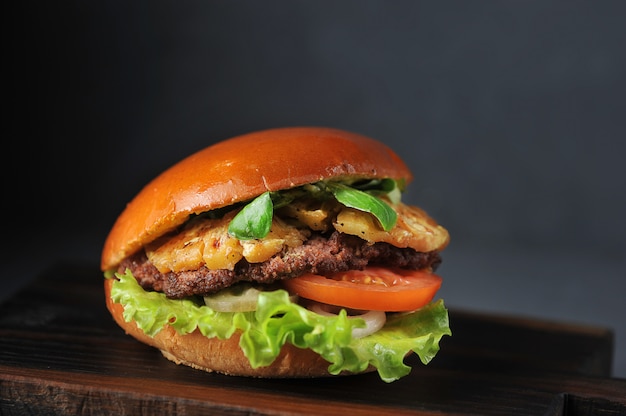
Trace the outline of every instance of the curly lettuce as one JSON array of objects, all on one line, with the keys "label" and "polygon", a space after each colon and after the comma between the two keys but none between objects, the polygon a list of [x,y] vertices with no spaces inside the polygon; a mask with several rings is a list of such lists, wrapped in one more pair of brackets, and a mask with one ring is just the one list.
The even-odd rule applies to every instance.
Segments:
[{"label": "curly lettuce", "polygon": [[335,375],[345,371],[353,373],[363,372],[370,365],[376,368],[381,379],[386,382],[392,382],[408,374],[411,368],[404,363],[404,357],[411,351],[416,353],[424,365],[430,362],[439,350],[439,342],[444,335],[451,335],[447,311],[441,299],[413,312],[401,314],[389,314],[386,324],[381,330],[362,338],[356,339],[352,337],[352,329],[365,326],[362,319],[349,319],[344,309],[337,316],[322,316],[290,301],[288,292],[284,290],[262,292],[259,296],[257,310],[249,312],[217,312],[192,298],[179,300],[168,299],[163,293],[144,291],[129,270],[122,274],[117,273],[111,292],[111,300],[124,306],[124,319],[128,322],[132,320],[149,336],[154,336],[168,324],[181,334],[190,333],[197,329],[205,336],[211,338],[228,339],[237,331],[241,331],[240,346],[253,368],[270,365],[276,358],[285,342],[300,348],[310,348],[329,362],[328,373]]}]

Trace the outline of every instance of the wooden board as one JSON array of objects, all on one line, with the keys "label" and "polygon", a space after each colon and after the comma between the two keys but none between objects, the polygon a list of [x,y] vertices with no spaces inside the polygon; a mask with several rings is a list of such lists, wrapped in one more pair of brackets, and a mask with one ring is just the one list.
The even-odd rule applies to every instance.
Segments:
[{"label": "wooden board", "polygon": [[0,306],[0,414],[143,414],[348,414],[352,415],[409,414],[551,415],[626,414],[626,380],[610,378],[613,336],[607,329],[508,317],[501,317],[450,310],[452,337],[444,337],[439,354],[427,367],[414,358],[409,358],[414,368],[409,376],[390,384],[383,383],[376,374],[316,379],[253,379],[212,374],[173,364],[162,357],[159,352],[130,338],[113,322],[104,305],[101,274],[95,266],[58,266],[44,274],[26,289]]}]

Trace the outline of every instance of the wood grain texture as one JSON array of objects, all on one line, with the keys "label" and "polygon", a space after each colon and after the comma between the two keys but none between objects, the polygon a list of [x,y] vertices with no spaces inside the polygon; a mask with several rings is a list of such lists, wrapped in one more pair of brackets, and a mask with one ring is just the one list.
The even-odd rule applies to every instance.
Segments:
[{"label": "wood grain texture", "polygon": [[613,415],[626,413],[626,380],[610,378],[613,336],[607,329],[517,318],[493,316],[450,310],[452,336],[444,338],[438,356],[426,367],[414,356],[408,359],[414,368],[409,376],[390,384],[380,381],[376,373],[355,376],[314,379],[259,379],[224,376],[175,365],[162,357],[159,352],[132,339],[115,324],[105,307],[100,273],[96,267],[58,266],[42,276],[24,291],[0,306],[0,414],[75,414],[79,415],[106,414],[124,415],[191,414],[302,414],[307,415],[348,413],[352,415],[409,414],[506,415]]}]

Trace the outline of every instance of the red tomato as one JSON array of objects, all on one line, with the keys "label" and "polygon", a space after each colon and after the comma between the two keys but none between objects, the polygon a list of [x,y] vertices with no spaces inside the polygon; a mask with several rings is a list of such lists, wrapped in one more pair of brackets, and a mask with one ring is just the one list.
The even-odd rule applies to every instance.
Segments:
[{"label": "red tomato", "polygon": [[406,270],[394,268],[370,267],[363,270],[354,270],[336,273],[330,276],[324,276],[309,274],[296,278],[285,280],[284,284],[289,291],[307,299],[348,308],[365,310],[394,311],[409,311],[417,309],[429,303],[441,286],[442,278],[426,271]]}]

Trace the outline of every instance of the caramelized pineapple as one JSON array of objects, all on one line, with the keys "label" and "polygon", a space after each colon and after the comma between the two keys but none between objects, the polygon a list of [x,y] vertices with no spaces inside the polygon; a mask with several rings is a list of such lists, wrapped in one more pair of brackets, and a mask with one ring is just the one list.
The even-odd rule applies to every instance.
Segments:
[{"label": "caramelized pineapple", "polygon": [[399,203],[392,206],[398,215],[396,226],[389,231],[384,231],[374,216],[366,212],[350,208],[344,208],[337,216],[334,226],[337,231],[357,236],[372,243],[379,242],[385,242],[401,248],[410,247],[417,251],[424,252],[443,249],[447,245],[449,238],[447,230],[439,225],[420,208]]}]

